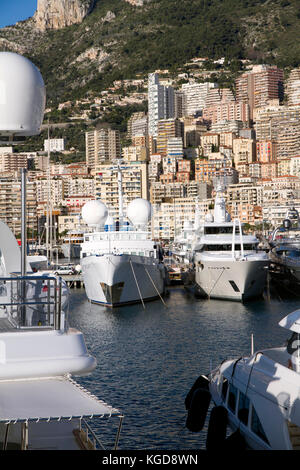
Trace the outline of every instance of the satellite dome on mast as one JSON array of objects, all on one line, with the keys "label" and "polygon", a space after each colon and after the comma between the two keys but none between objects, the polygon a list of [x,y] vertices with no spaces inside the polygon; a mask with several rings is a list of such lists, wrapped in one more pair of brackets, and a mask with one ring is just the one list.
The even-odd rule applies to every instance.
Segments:
[{"label": "satellite dome on mast", "polygon": [[10,52],[0,52],[0,136],[12,136],[21,137],[39,134],[44,115],[46,95],[44,82],[41,74],[35,65],[26,58],[18,54]]},{"label": "satellite dome on mast", "polygon": [[104,226],[105,222],[106,221],[108,216],[108,212],[107,208],[105,204],[99,200],[93,200],[88,202],[83,206],[82,211],[82,219],[89,225],[97,225]]},{"label": "satellite dome on mast", "polygon": [[152,212],[151,204],[148,200],[141,198],[137,198],[132,201],[128,206],[127,213],[128,218],[134,226],[146,226],[151,218]]}]

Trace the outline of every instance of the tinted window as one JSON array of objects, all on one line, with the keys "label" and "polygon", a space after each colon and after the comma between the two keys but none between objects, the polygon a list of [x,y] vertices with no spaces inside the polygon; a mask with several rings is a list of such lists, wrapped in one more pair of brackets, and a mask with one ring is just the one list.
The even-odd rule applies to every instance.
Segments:
[{"label": "tinted window", "polygon": [[[232,244],[207,244],[209,245],[205,245],[204,249],[207,251],[232,251]],[[247,251],[252,250],[256,250],[256,249],[255,245],[248,244],[244,244],[243,248]],[[236,251],[240,251],[241,249],[241,245],[239,244],[235,244],[234,248]]]},{"label": "tinted window", "polygon": [[238,413],[238,417],[243,424],[247,425],[248,423],[248,419],[250,403],[248,398],[244,393],[240,392],[239,393]]},{"label": "tinted window", "polygon": [[235,413],[235,409],[237,397],[237,391],[236,387],[235,387],[231,384],[230,384],[228,402],[228,406],[230,410],[234,413]]},{"label": "tinted window", "polygon": [[228,386],[228,380],[225,378],[223,378],[222,393],[222,397],[225,402],[226,399],[227,392]]}]

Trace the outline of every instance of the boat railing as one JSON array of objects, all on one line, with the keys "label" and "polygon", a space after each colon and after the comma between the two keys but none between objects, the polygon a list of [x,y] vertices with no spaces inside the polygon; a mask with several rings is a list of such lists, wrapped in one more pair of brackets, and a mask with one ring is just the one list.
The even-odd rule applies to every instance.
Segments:
[{"label": "boat railing", "polygon": [[58,330],[62,328],[62,278],[54,276],[46,276],[28,275],[24,276],[13,273],[13,276],[1,277],[0,282],[0,322],[7,320],[12,328],[48,328]]},{"label": "boat railing", "polygon": [[[86,420],[87,419],[81,418],[79,428],[75,434],[82,448],[86,450],[109,450],[104,446],[99,438]],[[119,424],[116,435],[113,450],[117,450],[119,442],[120,435],[124,417],[121,413],[119,416]]]},{"label": "boat railing", "polygon": [[111,232],[98,232],[88,233],[84,235],[84,242],[91,242],[116,241],[126,241],[131,240],[129,241],[144,240],[151,240],[151,233],[143,231],[115,231]]}]

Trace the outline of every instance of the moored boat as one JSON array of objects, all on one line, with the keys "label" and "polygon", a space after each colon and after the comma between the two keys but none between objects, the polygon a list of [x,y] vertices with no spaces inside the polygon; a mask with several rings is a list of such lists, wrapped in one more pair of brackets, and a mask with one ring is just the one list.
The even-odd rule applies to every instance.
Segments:
[{"label": "moored boat", "polygon": [[125,225],[116,230],[114,224],[106,224],[107,208],[99,201],[92,201],[86,204],[83,209],[83,219],[90,224],[102,226],[102,229],[85,234],[81,252],[81,264],[84,283],[87,296],[91,302],[102,304],[112,307],[135,303],[148,301],[162,296],[165,288],[165,270],[162,260],[161,248],[152,239],[150,233],[144,229],[150,219],[151,207],[149,201],[139,198],[132,201],[128,208],[128,217],[132,222],[131,226]]},{"label": "moored boat", "polygon": [[225,206],[225,200],[219,188],[215,200],[214,214],[208,214],[204,222],[200,227],[198,239],[194,246],[195,279],[199,295],[210,298],[245,301],[262,295],[265,285],[269,260],[267,254],[263,251],[258,249],[259,240],[254,235],[245,235],[240,220],[231,220]]}]

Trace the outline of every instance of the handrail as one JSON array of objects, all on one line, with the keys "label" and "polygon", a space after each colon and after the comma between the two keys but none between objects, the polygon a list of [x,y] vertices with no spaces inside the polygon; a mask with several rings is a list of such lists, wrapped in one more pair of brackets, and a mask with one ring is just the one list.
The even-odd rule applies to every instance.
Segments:
[{"label": "handrail", "polygon": [[236,223],[236,219],[233,220],[233,225],[232,242],[232,258],[235,259],[235,231]]},{"label": "handrail", "polygon": [[80,422],[80,427],[81,431],[82,429],[81,421],[83,422],[85,427],[86,427],[86,438],[88,441],[88,433],[89,431],[94,440],[94,446],[96,449],[96,444],[95,446],[96,442],[102,450],[107,450],[102,444],[100,440],[96,435],[92,428],[91,427],[83,417],[82,419]]},{"label": "handrail", "polygon": [[16,328],[22,328],[26,327],[35,328],[46,327],[58,330],[61,328],[61,313],[62,285],[62,278],[54,276],[20,275],[13,273],[15,275],[2,277],[1,276],[0,283],[5,286],[6,293],[0,297],[0,303],[6,310],[6,317],[13,322]]},{"label": "handrail", "polygon": [[244,249],[243,240],[242,231],[241,222],[239,218],[238,220],[239,224],[240,239],[241,255],[243,259],[244,256]]},{"label": "handrail", "polygon": [[243,240],[242,227],[240,219],[234,219],[233,222],[232,244],[232,258],[235,259],[235,248],[236,230],[236,225],[238,224],[239,229],[240,241],[240,245],[241,257],[244,258],[244,244]]}]

